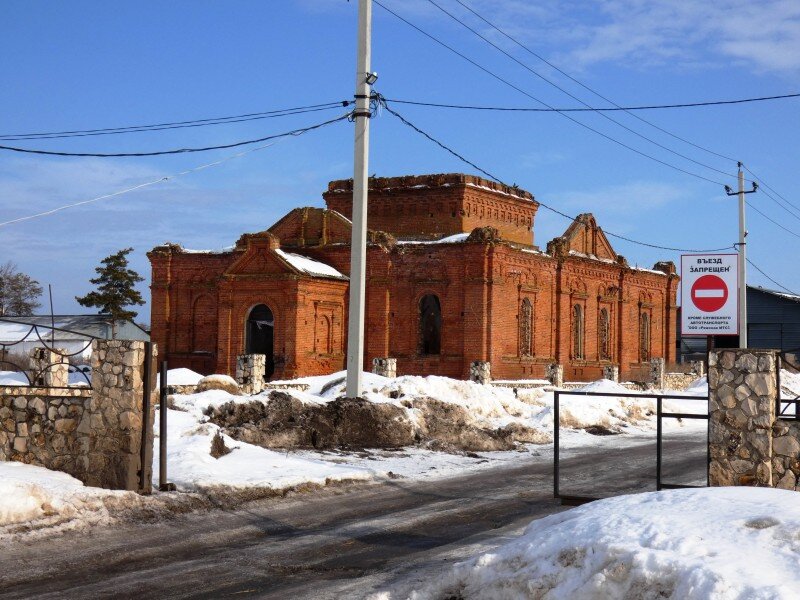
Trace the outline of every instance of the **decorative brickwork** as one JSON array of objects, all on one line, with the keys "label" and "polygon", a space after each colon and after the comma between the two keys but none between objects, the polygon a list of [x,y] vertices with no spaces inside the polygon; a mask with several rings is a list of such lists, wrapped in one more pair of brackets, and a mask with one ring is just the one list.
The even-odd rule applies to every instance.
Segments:
[{"label": "decorative brickwork", "polygon": [[[370,230],[367,254],[366,311],[364,369],[371,369],[373,357],[393,357],[399,374],[435,374],[467,380],[472,359],[492,363],[492,376],[498,379],[543,379],[549,363],[560,363],[569,381],[598,380],[607,365],[617,366],[622,380],[648,381],[651,356],[674,362],[677,277],[673,263],[657,263],[653,270],[632,268],[624,257],[617,255],[591,214],[580,215],[561,236],[547,244],[547,253],[533,245],[532,226],[538,205],[530,193],[464,174],[370,179]],[[331,373],[344,368],[348,293],[351,181],[332,181],[324,195],[328,209],[304,208],[290,212],[267,231],[243,235],[232,249],[220,252],[189,252],[176,245],[159,246],[149,253],[152,269],[152,335],[172,367],[188,367],[203,373],[235,373],[237,355],[266,351],[248,349],[248,317],[256,306],[267,306],[273,318],[267,378],[279,379]],[[429,308],[434,296],[440,307],[439,346],[422,340],[422,300]],[[647,336],[640,336],[641,312],[649,314]],[[580,350],[575,352],[576,315],[580,314]]]}]

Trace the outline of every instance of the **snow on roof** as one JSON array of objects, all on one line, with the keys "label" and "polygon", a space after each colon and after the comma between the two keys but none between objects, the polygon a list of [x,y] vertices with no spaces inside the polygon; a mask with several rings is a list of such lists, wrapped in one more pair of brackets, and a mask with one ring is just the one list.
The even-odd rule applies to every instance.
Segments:
[{"label": "snow on roof", "polygon": [[436,240],[398,240],[397,244],[432,244],[455,243],[460,243],[466,241],[470,234],[468,233],[458,233]]},{"label": "snow on roof", "polygon": [[184,253],[193,254],[219,254],[231,252],[235,248],[235,244],[218,249],[193,249],[183,248],[180,250]]},{"label": "snow on roof", "polygon": [[793,294],[761,287],[762,286],[749,286],[748,284],[748,288],[779,297],[797,302],[800,302],[800,296]]},{"label": "snow on roof", "polygon": [[280,249],[274,251],[292,266],[300,271],[310,275],[336,278],[341,279],[349,279],[344,275],[334,268],[328,265],[302,255],[286,252]]}]

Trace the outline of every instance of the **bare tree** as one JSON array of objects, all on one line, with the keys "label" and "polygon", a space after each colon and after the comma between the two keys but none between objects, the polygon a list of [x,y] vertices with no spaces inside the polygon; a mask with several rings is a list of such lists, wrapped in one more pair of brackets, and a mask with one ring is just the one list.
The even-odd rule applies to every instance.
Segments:
[{"label": "bare tree", "polygon": [[10,262],[0,265],[0,316],[15,315],[15,316],[30,315],[42,305],[37,301],[43,292],[40,284],[29,276],[18,271],[17,264]]}]

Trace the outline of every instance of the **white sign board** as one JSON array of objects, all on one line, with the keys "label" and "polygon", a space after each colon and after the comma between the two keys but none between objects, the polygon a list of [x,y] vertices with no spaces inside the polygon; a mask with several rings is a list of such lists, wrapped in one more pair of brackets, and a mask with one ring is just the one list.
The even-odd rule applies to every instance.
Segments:
[{"label": "white sign board", "polygon": [[739,335],[738,302],[738,254],[692,254],[681,256],[681,310],[682,316],[681,331],[684,336]]}]

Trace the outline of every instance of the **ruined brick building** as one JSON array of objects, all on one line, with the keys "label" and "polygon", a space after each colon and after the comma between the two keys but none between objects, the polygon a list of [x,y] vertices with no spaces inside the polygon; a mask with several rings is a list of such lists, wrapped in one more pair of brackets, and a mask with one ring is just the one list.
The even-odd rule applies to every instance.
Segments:
[{"label": "ruined brick building", "polygon": [[[399,374],[436,374],[466,379],[472,360],[490,361],[494,379],[543,378],[547,364],[562,363],[567,379],[586,380],[601,378],[604,366],[618,365],[621,378],[646,380],[649,360],[658,356],[674,362],[677,276],[672,262],[658,262],[652,270],[634,268],[614,250],[591,214],[581,215],[543,250],[534,244],[534,219],[539,205],[530,193],[469,175],[445,174],[371,179],[369,197],[365,370],[375,357],[395,357]],[[329,373],[344,369],[351,231],[352,180],[332,181],[323,195],[328,208],[296,208],[263,232],[244,234],[232,248],[217,252],[190,251],[169,243],[148,253],[152,266],[152,337],[172,367],[186,366],[203,373],[233,373],[238,354],[266,353],[268,376],[273,379]]]}]

